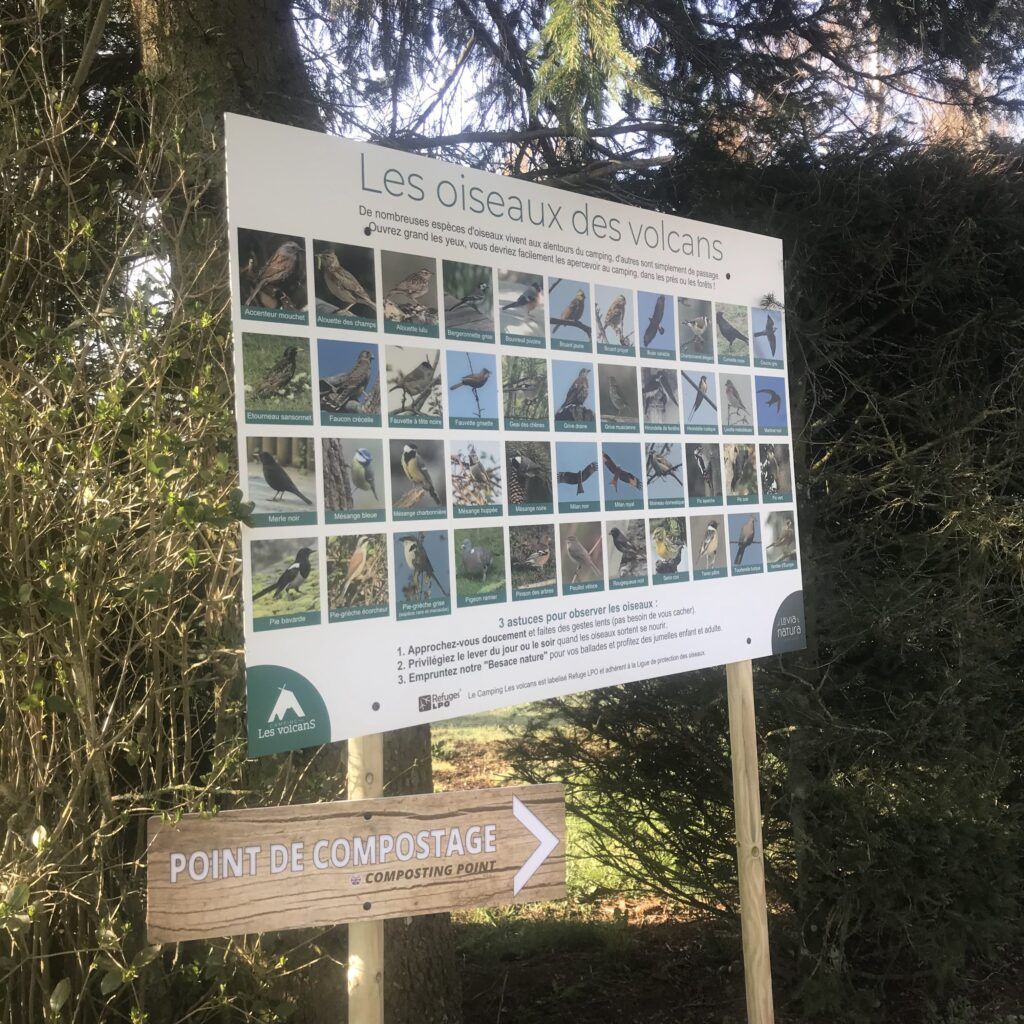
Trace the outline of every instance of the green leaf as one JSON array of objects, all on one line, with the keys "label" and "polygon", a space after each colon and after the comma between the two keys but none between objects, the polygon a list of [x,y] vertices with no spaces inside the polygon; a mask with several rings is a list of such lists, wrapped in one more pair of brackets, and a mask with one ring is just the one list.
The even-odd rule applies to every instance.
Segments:
[{"label": "green leaf", "polygon": [[151,945],[142,948],[135,956],[132,962],[134,967],[139,968],[143,967],[154,961],[159,956],[161,946],[157,945]]},{"label": "green leaf", "polygon": [[30,888],[28,884],[24,882],[18,882],[13,885],[6,894],[5,901],[8,905],[10,909],[17,911],[25,907],[28,902],[30,895]]},{"label": "green leaf", "polygon": [[100,988],[101,994],[108,995],[120,988],[123,983],[123,973],[120,967],[115,967],[108,971],[103,977],[101,981]]},{"label": "green leaf", "polygon": [[51,1012],[55,1013],[59,1012],[68,999],[71,993],[71,981],[67,977],[59,981],[52,991],[49,1000],[49,1005]]}]

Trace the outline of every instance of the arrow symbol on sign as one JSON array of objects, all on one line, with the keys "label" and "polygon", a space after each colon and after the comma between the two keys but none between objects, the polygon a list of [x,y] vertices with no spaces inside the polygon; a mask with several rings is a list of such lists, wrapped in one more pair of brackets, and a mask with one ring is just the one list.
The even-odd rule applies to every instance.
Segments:
[{"label": "arrow symbol on sign", "polygon": [[541,822],[517,797],[513,796],[513,815],[523,825],[539,840],[539,844],[533,853],[515,875],[513,883],[513,896],[518,895],[537,870],[556,847],[559,841],[556,835]]}]

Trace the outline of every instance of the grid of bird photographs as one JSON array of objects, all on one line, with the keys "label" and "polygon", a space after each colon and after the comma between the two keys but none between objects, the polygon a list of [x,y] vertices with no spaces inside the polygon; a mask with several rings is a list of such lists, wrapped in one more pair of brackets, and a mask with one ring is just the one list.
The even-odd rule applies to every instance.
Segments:
[{"label": "grid of bird photographs", "polygon": [[[243,320],[269,325],[239,332],[245,457],[243,485],[257,539],[250,541],[252,627],[260,630],[391,617],[401,620],[451,614],[453,609],[797,569],[797,545],[783,312],[514,268],[438,259],[344,242],[238,229],[239,282]],[[323,336],[306,337],[311,302]],[[322,536],[305,536],[310,525],[324,528]],[[440,521],[450,518],[463,524],[447,530]]]}]

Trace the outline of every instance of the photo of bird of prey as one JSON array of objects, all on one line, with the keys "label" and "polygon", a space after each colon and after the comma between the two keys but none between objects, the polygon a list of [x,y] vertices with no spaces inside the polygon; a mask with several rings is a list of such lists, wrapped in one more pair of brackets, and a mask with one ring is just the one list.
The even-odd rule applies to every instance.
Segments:
[{"label": "photo of bird of prey", "polygon": [[308,340],[285,336],[242,333],[242,367],[245,411],[248,422],[273,423],[312,423],[310,350]]},{"label": "photo of bird of prey", "polygon": [[549,425],[548,392],[548,372],[546,360],[530,357],[504,355],[502,359],[502,377],[503,409],[506,429],[510,429],[510,423],[528,423],[547,430]]},{"label": "photo of bird of prey", "polygon": [[523,526],[511,526],[508,531],[512,589],[516,596],[551,596],[553,587],[557,585],[557,558],[554,526],[549,524]]},{"label": "photo of bird of prey", "polygon": [[649,524],[651,548],[654,562],[655,582],[658,582],[657,576],[684,574],[688,575],[686,520],[682,517],[651,519]]},{"label": "photo of bird of prey", "polygon": [[[305,258],[305,240],[299,237],[241,228],[238,232],[240,265],[241,304],[244,312],[245,307],[257,307],[289,313],[305,310],[308,304]],[[282,318],[290,322],[305,322],[287,316]]]},{"label": "photo of bird of prey", "polygon": [[786,378],[763,375],[757,375],[754,382],[757,411],[757,419],[759,434],[784,434],[788,432],[788,411],[786,399]]},{"label": "photo of bird of prey", "polygon": [[765,535],[765,551],[769,565],[779,565],[786,568],[796,568],[797,551],[794,515],[793,511],[778,511],[769,513],[766,520]]},{"label": "photo of bird of prey", "polygon": [[675,426],[678,433],[679,421],[679,395],[678,386],[679,378],[674,370],[646,366],[641,368],[641,388],[644,424],[649,428],[660,426]]},{"label": "photo of bird of prey", "polygon": [[555,412],[555,424],[568,423],[582,424],[588,429],[592,429],[596,422],[591,385],[592,368],[588,365],[556,359],[551,361],[553,392],[557,402],[561,396]]},{"label": "photo of bird of prey", "polygon": [[676,352],[675,322],[671,297],[663,293],[639,291],[638,296],[638,322],[642,328],[640,354],[651,358],[666,359],[675,359]]},{"label": "photo of bird of prey", "polygon": [[581,590],[602,589],[604,580],[602,523],[598,522],[581,523],[563,523],[559,525],[560,548],[563,588],[565,593],[572,593]]},{"label": "photo of bird of prey", "polygon": [[359,619],[387,615],[389,610],[389,584],[387,572],[386,536],[382,534],[362,534],[357,536],[333,536],[327,538],[326,551],[328,606],[331,621],[342,621],[353,616],[338,615],[336,611],[344,609],[375,609],[375,615],[360,614]]},{"label": "photo of bird of prey", "polygon": [[594,441],[580,442],[557,441],[555,447],[557,473],[556,478],[559,508],[559,512],[598,511],[600,507],[600,477],[597,445]]},{"label": "photo of bird of prey", "polygon": [[456,530],[454,539],[456,555],[455,564],[455,579],[457,603],[460,607],[504,601],[506,597],[506,579],[503,530],[499,527],[486,527]]},{"label": "photo of bird of prey", "polygon": [[458,517],[460,508],[489,506],[498,513],[503,500],[500,445],[498,441],[476,441],[451,443],[450,462],[453,506]]},{"label": "photo of bird of prey", "polygon": [[644,520],[619,520],[610,522],[608,532],[611,543],[608,549],[608,572],[610,580],[647,580],[647,550]]},{"label": "photo of bird of prey", "polygon": [[753,433],[753,419],[751,411],[753,404],[750,379],[746,375],[732,374],[728,375],[722,374],[721,379],[721,388],[720,401],[723,412],[723,433]]},{"label": "photo of bird of prey", "polygon": [[439,349],[420,349],[404,346],[388,345],[385,351],[389,425],[394,426],[414,426],[442,427],[442,389]]},{"label": "photo of bird of prey", "polygon": [[[381,256],[382,294],[384,299],[383,310],[386,331],[390,333],[406,333],[395,328],[399,327],[412,328],[410,332],[429,337],[437,337],[438,312],[438,289],[436,261],[432,258],[383,250]],[[424,329],[415,330],[417,326]]]},{"label": "photo of bird of prey", "polygon": [[719,361],[737,364],[749,364],[750,352],[748,318],[748,307],[730,304],[717,304],[714,322],[718,357]]},{"label": "photo of bird of prey", "polygon": [[531,508],[536,505],[545,506],[545,511],[550,511],[553,496],[550,442],[531,442],[509,441],[506,445],[506,477],[510,512],[514,513],[524,507]]},{"label": "photo of bird of prey", "polygon": [[760,554],[761,540],[759,526],[759,517],[755,512],[729,515],[730,548],[732,552],[732,563],[734,567],[744,566],[747,573],[756,567],[760,569],[762,565]]},{"label": "photo of bird of prey", "polygon": [[395,578],[397,613],[399,619],[413,617],[426,606],[450,596],[449,582],[450,578],[447,531],[431,531],[395,535]]},{"label": "photo of bird of prey", "polygon": [[303,512],[301,517],[291,516],[288,522],[315,522],[316,475],[314,441],[308,438],[246,437],[247,458],[246,483],[247,499],[253,503],[252,520],[254,526],[285,525],[281,515],[290,512]]},{"label": "photo of bird of prey", "polygon": [[496,430],[498,425],[497,356],[472,352],[448,350],[446,354],[446,366],[448,386],[448,421],[451,428],[483,427]]},{"label": "photo of bird of prey", "polygon": [[591,351],[592,335],[591,317],[590,286],[585,282],[563,278],[549,278],[547,288],[549,303],[549,319],[552,348],[574,351]]},{"label": "photo of bird of prey", "polygon": [[275,615],[289,615],[319,610],[319,568],[316,556],[317,539],[310,537],[251,541],[250,547],[252,574],[252,610],[255,621]]},{"label": "photo of bird of prey", "polygon": [[712,320],[713,316],[712,303],[707,300],[686,297],[677,299],[677,316],[679,327],[679,345],[680,357],[684,360],[711,362],[714,358]]},{"label": "photo of bird of prey", "polygon": [[635,318],[632,292],[628,292],[617,286],[595,285],[593,291],[594,315],[594,325],[598,350],[604,354],[631,355],[635,350]]},{"label": "photo of bird of prey", "polygon": [[602,425],[603,429],[615,429],[622,430],[628,428],[639,432],[639,412],[637,394],[636,367],[630,366],[598,364],[598,385]]},{"label": "photo of bird of prey", "polygon": [[521,344],[531,347],[544,347],[546,324],[546,308],[544,279],[539,275],[531,272],[505,270],[498,270],[498,302],[501,339],[504,344]]},{"label": "photo of bird of prey", "polygon": [[[630,470],[617,463],[609,451],[613,446],[605,444],[601,459],[608,474],[606,482],[606,491],[609,487],[613,491],[618,491],[620,482],[637,490],[642,490],[640,478]],[[625,446],[614,446],[618,450]]]},{"label": "photo of bird of prey", "polygon": [[783,347],[783,314],[781,310],[756,307],[751,309],[751,320],[753,335],[755,365],[782,367],[784,358]]},{"label": "photo of bird of prey", "polygon": [[573,471],[565,470],[560,470],[557,475],[557,481],[561,484],[567,484],[575,487],[577,495],[584,495],[584,485],[591,476],[596,473],[598,469],[598,465],[596,461],[591,461],[578,470]]},{"label": "photo of bird of prey", "polygon": [[314,277],[317,323],[322,326],[375,330],[377,326],[377,305],[373,250],[365,247],[314,240],[313,245],[315,270]]},{"label": "photo of bird of prey", "polygon": [[319,339],[317,345],[320,408],[324,421],[336,425],[347,421],[364,422],[359,418],[369,414],[380,415],[379,350],[377,344]]},{"label": "photo of bird of prey", "polygon": [[446,335],[453,340],[468,340],[493,342],[495,329],[494,308],[493,274],[490,268],[445,259],[442,263],[443,295]]},{"label": "photo of bird of prey", "polygon": [[366,512],[379,513],[368,519],[384,520],[384,478],[387,474],[382,441],[378,438],[343,438],[331,437],[322,439],[322,471],[324,504],[327,522],[367,522]]}]

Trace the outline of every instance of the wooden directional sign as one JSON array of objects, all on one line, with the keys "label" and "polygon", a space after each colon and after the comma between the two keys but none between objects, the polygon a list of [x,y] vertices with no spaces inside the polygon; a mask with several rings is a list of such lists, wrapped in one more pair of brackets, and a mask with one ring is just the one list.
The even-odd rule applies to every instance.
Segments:
[{"label": "wooden directional sign", "polygon": [[176,941],[424,914],[459,908],[511,904],[565,896],[564,791],[561,785],[541,785],[229,811],[210,817],[188,814],[175,824],[151,816],[148,837],[148,935],[151,942]]}]

